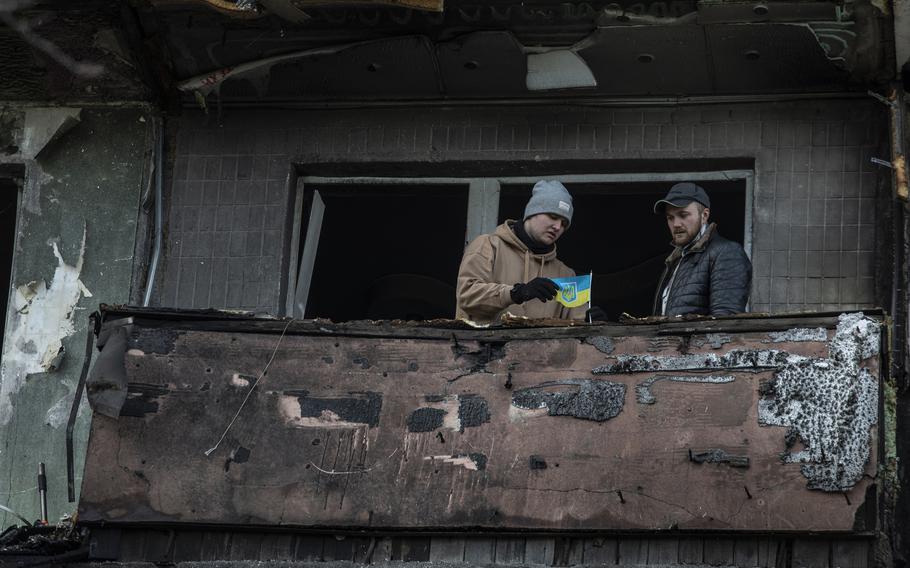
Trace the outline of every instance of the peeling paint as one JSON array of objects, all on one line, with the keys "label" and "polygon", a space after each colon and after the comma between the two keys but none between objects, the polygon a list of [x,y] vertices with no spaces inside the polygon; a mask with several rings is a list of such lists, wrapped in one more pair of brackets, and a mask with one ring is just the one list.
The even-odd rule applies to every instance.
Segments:
[{"label": "peeling paint", "polygon": [[742,350],[734,349],[722,355],[711,353],[698,353],[673,356],[638,355],[620,355],[616,357],[616,362],[598,367],[591,371],[595,374],[612,374],[644,372],[723,369],[768,369],[779,368],[806,360],[805,357],[778,350]]},{"label": "peeling paint", "polygon": [[880,324],[862,314],[842,314],[829,348],[830,357],[825,359],[807,359],[788,365],[777,372],[773,380],[764,386],[758,417],[760,424],[787,427],[792,444],[798,438],[805,447],[795,452],[785,451],[781,458],[786,463],[802,463],[801,472],[808,480],[807,487],[827,491],[848,491],[861,479],[871,452],[871,429],[878,419],[878,378],[860,363],[878,354],[880,338]]},{"label": "peeling paint", "polygon": [[231,378],[230,382],[231,386],[240,387],[246,387],[250,385],[250,377],[242,375],[238,373],[234,373]]},{"label": "peeling paint", "polygon": [[735,377],[731,376],[654,376],[636,385],[636,399],[639,404],[654,404],[656,399],[651,389],[654,384],[661,381],[665,381],[689,383],[721,384],[734,382]]},{"label": "peeling paint", "polygon": [[768,333],[768,339],[762,341],[764,343],[801,342],[826,342],[828,339],[827,330],[823,328],[793,328],[785,331],[775,332]]},{"label": "peeling paint", "polygon": [[21,388],[29,374],[51,371],[58,367],[63,349],[63,339],[75,333],[73,318],[75,308],[82,296],[88,297],[92,295],[80,279],[84,261],[87,231],[84,226],[78,257],[74,266],[65,262],[55,241],[49,244],[58,263],[50,284],[40,281],[34,286],[25,286],[34,293],[17,300],[17,311],[11,315],[7,329],[0,374],[0,425],[8,424],[12,416],[12,398]]},{"label": "peeling paint", "polygon": [[[570,416],[576,418],[601,422],[608,420],[618,415],[623,407],[626,388],[624,384],[608,381],[585,379],[566,379],[568,380],[546,382],[536,386],[515,391],[512,396],[512,405],[525,410],[546,409],[549,416]],[[567,387],[555,392],[552,387]]]},{"label": "peeling paint", "polygon": [[487,456],[480,453],[471,453],[469,454],[463,454],[428,456],[424,457],[424,461],[439,461],[457,466],[463,467],[468,470],[475,471],[486,469],[487,460]]}]

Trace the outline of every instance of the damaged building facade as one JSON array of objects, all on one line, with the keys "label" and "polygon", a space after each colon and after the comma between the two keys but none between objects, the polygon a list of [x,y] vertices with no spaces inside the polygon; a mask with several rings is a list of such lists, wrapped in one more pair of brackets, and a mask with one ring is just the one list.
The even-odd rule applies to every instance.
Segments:
[{"label": "damaged building facade", "polygon": [[[375,2],[151,0],[74,6],[49,2],[0,11],[0,228],[6,289],[0,403],[0,529],[40,517],[37,463],[47,466],[49,519],[77,513],[86,535],[82,559],[172,562],[187,560],[429,561],[553,565],[905,566],[910,518],[903,462],[908,454],[906,228],[910,3],[890,2]],[[531,186],[537,179],[560,179],[575,196],[576,217],[558,248],[568,266],[594,275],[594,299],[616,323],[565,327],[546,323],[475,329],[452,321],[456,270],[466,242],[522,212]],[[645,321],[668,248],[666,229],[650,208],[673,182],[696,180],[712,194],[712,216],[726,237],[742,243],[754,266],[749,315],[719,320]],[[95,369],[82,384],[87,339]]]}]

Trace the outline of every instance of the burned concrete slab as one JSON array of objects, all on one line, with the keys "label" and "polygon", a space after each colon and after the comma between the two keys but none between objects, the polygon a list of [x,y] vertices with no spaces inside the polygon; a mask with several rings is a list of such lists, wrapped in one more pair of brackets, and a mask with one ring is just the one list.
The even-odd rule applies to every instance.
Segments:
[{"label": "burned concrete slab", "polygon": [[[277,338],[288,323],[229,317],[215,322],[174,318],[173,324],[160,314],[147,323],[140,313],[129,314],[134,327],[178,330],[182,334],[167,357],[128,350],[121,354],[129,383],[151,385],[148,396],[160,392],[157,410],[127,420],[95,415],[79,513],[80,523],[113,525],[163,520],[208,524],[274,524],[354,530],[453,530],[467,526],[508,531],[589,530],[660,530],[785,531],[794,525],[822,533],[856,531],[856,515],[875,506],[868,498],[877,464],[875,424],[867,429],[869,457],[847,460],[862,467],[860,479],[832,472],[827,461],[780,461],[789,427],[792,454],[817,447],[810,435],[827,418],[835,428],[852,428],[851,401],[821,400],[803,419],[789,405],[809,393],[798,390],[797,364],[855,359],[875,352],[873,342],[865,341],[864,320],[808,319],[806,324],[771,319],[688,322],[658,325],[460,330],[445,328],[294,322],[276,350]],[[849,341],[776,343],[765,349],[769,331],[820,327]],[[759,404],[780,404],[789,426],[758,424]],[[808,490],[802,467],[814,478],[855,483],[841,492]],[[454,334],[459,345],[483,358],[483,371],[450,380],[473,364],[452,350]],[[608,355],[582,342],[592,335],[612,338],[614,352]],[[620,362],[638,361],[623,372],[591,376],[591,369]],[[625,406],[626,391],[637,387],[636,395],[649,394],[657,403]],[[879,372],[877,354],[858,365],[874,376]],[[679,370],[644,371],[650,358]],[[274,359],[256,389],[246,377],[258,377],[274,352]],[[236,419],[220,447],[206,456],[235,415]],[[704,338],[710,333],[730,339],[716,348]],[[654,337],[667,339],[661,352],[649,351]],[[483,345],[501,345],[501,352],[488,359]],[[707,491],[679,491],[679,479]],[[371,368],[352,363],[357,356],[369,357]],[[248,381],[244,387],[231,383],[235,375]],[[704,369],[705,361],[730,369]],[[335,364],[321,362],[329,354]]]}]

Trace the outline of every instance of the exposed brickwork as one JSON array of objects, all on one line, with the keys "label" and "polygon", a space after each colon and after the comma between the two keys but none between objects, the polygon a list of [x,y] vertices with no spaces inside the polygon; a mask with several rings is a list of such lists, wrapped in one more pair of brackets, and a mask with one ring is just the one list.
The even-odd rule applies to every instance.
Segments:
[{"label": "exposed brickwork", "polygon": [[505,160],[541,162],[553,159],[671,159],[746,158],[755,159],[752,308],[756,311],[828,310],[870,307],[876,303],[873,270],[876,245],[876,188],[880,174],[868,159],[878,154],[885,128],[880,110],[871,103],[846,101],[783,104],[634,109],[523,108],[390,110],[301,112],[230,111],[222,126],[208,126],[202,115],[185,117],[178,126],[175,160],[171,180],[168,242],[160,304],[179,307],[223,307],[278,312],[282,246],[284,242],[289,169],[292,163],[388,161],[411,162]]}]

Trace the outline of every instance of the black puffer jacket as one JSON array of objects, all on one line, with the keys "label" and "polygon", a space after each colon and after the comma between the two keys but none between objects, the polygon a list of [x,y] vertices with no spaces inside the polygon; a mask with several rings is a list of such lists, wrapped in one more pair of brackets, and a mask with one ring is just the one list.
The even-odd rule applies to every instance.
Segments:
[{"label": "black puffer jacket", "polygon": [[662,291],[672,277],[676,264],[681,263],[672,282],[672,288],[668,297],[665,315],[669,316],[690,314],[711,315],[725,315],[744,312],[751,289],[752,266],[741,245],[720,236],[716,230],[716,225],[712,223],[701,238],[684,252],[682,248],[678,248],[665,260],[666,266],[657,289],[653,309],[653,315],[661,315]]}]

